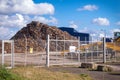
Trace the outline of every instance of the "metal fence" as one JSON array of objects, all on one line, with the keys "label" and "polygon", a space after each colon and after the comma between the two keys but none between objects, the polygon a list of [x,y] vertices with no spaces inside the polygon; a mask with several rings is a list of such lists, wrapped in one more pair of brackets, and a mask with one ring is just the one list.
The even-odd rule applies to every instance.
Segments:
[{"label": "metal fence", "polygon": [[[65,40],[51,39],[48,37],[47,55],[48,61],[47,60],[48,65],[46,66],[53,65],[66,65],[70,64],[71,65],[76,64],[80,64],[82,62],[100,62],[104,63],[109,62],[115,62],[120,61],[119,58],[120,60],[120,54],[119,56],[120,52],[119,54],[120,47],[117,48],[119,48],[117,51],[115,47],[116,46],[118,45],[116,45],[112,42],[106,42],[104,37],[102,40],[103,41],[79,41],[79,39],[77,40]],[[54,49],[56,50],[51,50],[50,48],[51,44],[55,43],[54,44],[56,45],[52,46],[54,45],[51,46],[56,48]],[[70,47],[75,47],[73,51],[70,50]],[[62,44],[63,46],[60,50],[60,45],[58,44]],[[108,44],[112,44],[112,48],[110,45]]]},{"label": "metal fence", "polygon": [[0,64],[2,65],[6,65],[8,67],[12,67],[10,68],[14,67],[14,41],[12,40],[1,40],[0,43],[0,61],[1,59]]},{"label": "metal fence", "polygon": [[[53,65],[63,65],[72,64],[76,64],[77,62],[77,65],[80,61],[79,49],[80,43],[79,45],[79,40],[64,40],[66,39],[62,40],[54,39],[49,39],[49,35],[48,37],[48,41],[46,42],[48,42],[47,49],[47,54],[48,62],[47,60],[48,65],[46,66]],[[55,47],[54,51],[52,48],[53,47]],[[49,46],[53,46],[51,47]]]},{"label": "metal fence", "polygon": [[[108,42],[110,43],[105,42],[104,40],[100,41],[88,41],[90,42],[85,41],[73,40],[67,40],[51,39],[48,35],[47,41],[44,45],[44,51],[39,51],[41,50],[36,49],[36,47],[27,47],[31,45],[26,41],[27,40],[23,41],[24,46],[22,52],[17,52],[15,46],[19,44],[16,44],[16,41],[9,41],[1,40],[0,43],[0,64],[13,67],[16,66],[47,66],[49,67],[51,65],[67,65],[80,64],[82,62],[120,62],[120,48],[118,44],[119,43]],[[3,45],[4,43],[4,47]],[[40,46],[39,44],[38,46]],[[19,51],[19,48],[18,49]]]},{"label": "metal fence", "polygon": [[[18,45],[18,43],[17,45],[18,41],[13,41],[15,42],[15,46],[17,47],[14,47],[18,50],[15,50],[15,62],[16,64],[14,65],[19,66],[45,66],[46,64],[46,50],[45,52],[46,44],[44,40],[43,42],[45,43],[42,43],[41,38],[40,40],[30,39],[25,37],[26,38],[21,41],[21,44]],[[42,50],[41,48],[42,46]]]}]

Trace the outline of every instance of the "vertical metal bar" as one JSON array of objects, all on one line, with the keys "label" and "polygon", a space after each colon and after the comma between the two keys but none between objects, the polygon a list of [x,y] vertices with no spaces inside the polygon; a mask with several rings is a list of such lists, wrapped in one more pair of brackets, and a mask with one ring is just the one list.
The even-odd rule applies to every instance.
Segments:
[{"label": "vertical metal bar", "polygon": [[80,62],[80,37],[78,37],[78,53],[77,51],[78,55],[78,62]]},{"label": "vertical metal bar", "polygon": [[97,55],[96,60],[99,61],[98,54],[99,49],[98,48],[98,38],[97,40]]},{"label": "vertical metal bar", "polygon": [[12,39],[11,44],[11,67],[14,68],[14,41]]},{"label": "vertical metal bar", "polygon": [[64,56],[63,59],[64,57],[63,62],[63,66],[65,62],[64,63],[65,59],[65,35],[64,37],[64,49],[63,54]]},{"label": "vertical metal bar", "polygon": [[91,56],[91,62],[93,62],[94,56],[93,58],[94,54],[93,56],[94,50],[93,45],[94,47],[93,43],[93,39],[91,42],[92,47]]},{"label": "vertical metal bar", "polygon": [[14,39],[13,42],[11,43],[13,43],[12,47],[13,53],[12,58],[13,56],[12,62],[13,62],[12,66],[14,69],[14,64],[15,60],[14,62],[15,57],[14,48]]},{"label": "vertical metal bar", "polygon": [[[72,52],[70,52],[70,59],[71,61],[70,62],[72,63]],[[71,40],[70,42],[70,46],[74,46],[73,45]],[[72,40],[72,38],[70,39]],[[72,37],[72,36],[71,35],[71,37]]]},{"label": "vertical metal bar", "polygon": [[11,55],[10,53],[11,57],[11,69],[12,67],[12,58],[13,60],[12,55],[13,55],[12,48],[12,41],[10,42],[11,46]]},{"label": "vertical metal bar", "polygon": [[103,63],[106,63],[106,39],[107,38],[103,37]]},{"label": "vertical metal bar", "polygon": [[27,39],[25,35],[24,34],[25,38],[25,43],[26,47],[25,54],[25,67],[27,64]]},{"label": "vertical metal bar", "polygon": [[47,37],[47,45],[46,58],[46,66],[49,67],[49,34]]},{"label": "vertical metal bar", "polygon": [[[88,53],[87,48],[85,48],[85,53],[86,51],[85,56],[85,62],[87,62],[87,51]],[[85,45],[87,45],[86,36],[85,38]]]},{"label": "vertical metal bar", "polygon": [[115,49],[116,43],[115,41],[114,44],[114,53],[113,54],[115,55],[113,55],[116,63],[117,59],[115,58],[117,58],[117,54]]},{"label": "vertical metal bar", "polygon": [[56,36],[56,41],[55,39],[56,45],[56,64],[57,62],[57,50],[58,52],[57,47],[57,34]]},{"label": "vertical metal bar", "polygon": [[2,40],[2,66],[4,66],[4,40]]},{"label": "vertical metal bar", "polygon": [[93,41],[91,39],[91,43],[90,43],[92,47],[92,49],[90,49],[91,53],[90,52],[91,56],[90,54],[91,61],[92,63],[92,57],[93,59],[92,55],[93,51],[93,43],[92,45]]}]

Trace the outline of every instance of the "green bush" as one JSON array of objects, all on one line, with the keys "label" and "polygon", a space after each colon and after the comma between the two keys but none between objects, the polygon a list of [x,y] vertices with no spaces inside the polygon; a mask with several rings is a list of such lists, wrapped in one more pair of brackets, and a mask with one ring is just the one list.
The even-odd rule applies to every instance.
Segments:
[{"label": "green bush", "polygon": [[0,80],[22,80],[22,78],[15,74],[14,74],[9,70],[2,66],[0,68]]}]

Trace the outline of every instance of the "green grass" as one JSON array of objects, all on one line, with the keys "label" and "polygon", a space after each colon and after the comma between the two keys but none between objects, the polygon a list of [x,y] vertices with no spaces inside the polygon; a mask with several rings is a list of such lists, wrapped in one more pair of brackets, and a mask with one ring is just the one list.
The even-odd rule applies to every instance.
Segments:
[{"label": "green grass", "polygon": [[12,70],[13,72],[14,73],[15,73],[21,76],[22,77],[23,77],[28,80],[90,80],[92,79],[88,76],[83,76],[75,74],[69,73],[65,72],[67,73],[61,72],[54,72],[47,70],[44,68],[40,68],[26,67],[27,68],[22,67],[21,68],[17,68]]},{"label": "green grass", "polygon": [[9,70],[2,66],[0,66],[0,80],[23,80],[23,78],[19,76],[14,73],[13,73]]},{"label": "green grass", "polygon": [[84,74],[79,75],[66,72],[58,72],[50,71],[44,68],[40,68],[30,67],[17,67],[19,68],[15,68],[10,70],[4,69],[5,70],[1,69],[0,70],[0,71],[3,70],[3,73],[1,74],[4,74],[6,78],[2,79],[0,77],[0,80],[92,80],[88,75]]}]

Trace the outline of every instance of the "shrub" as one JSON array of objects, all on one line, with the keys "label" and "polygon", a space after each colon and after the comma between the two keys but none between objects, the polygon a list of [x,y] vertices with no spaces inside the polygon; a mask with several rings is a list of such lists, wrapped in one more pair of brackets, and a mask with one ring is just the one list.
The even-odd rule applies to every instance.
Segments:
[{"label": "shrub", "polygon": [[22,80],[21,77],[17,76],[19,75],[14,74],[11,72],[9,72],[11,71],[5,68],[6,67],[1,66],[0,69],[0,80]]}]

